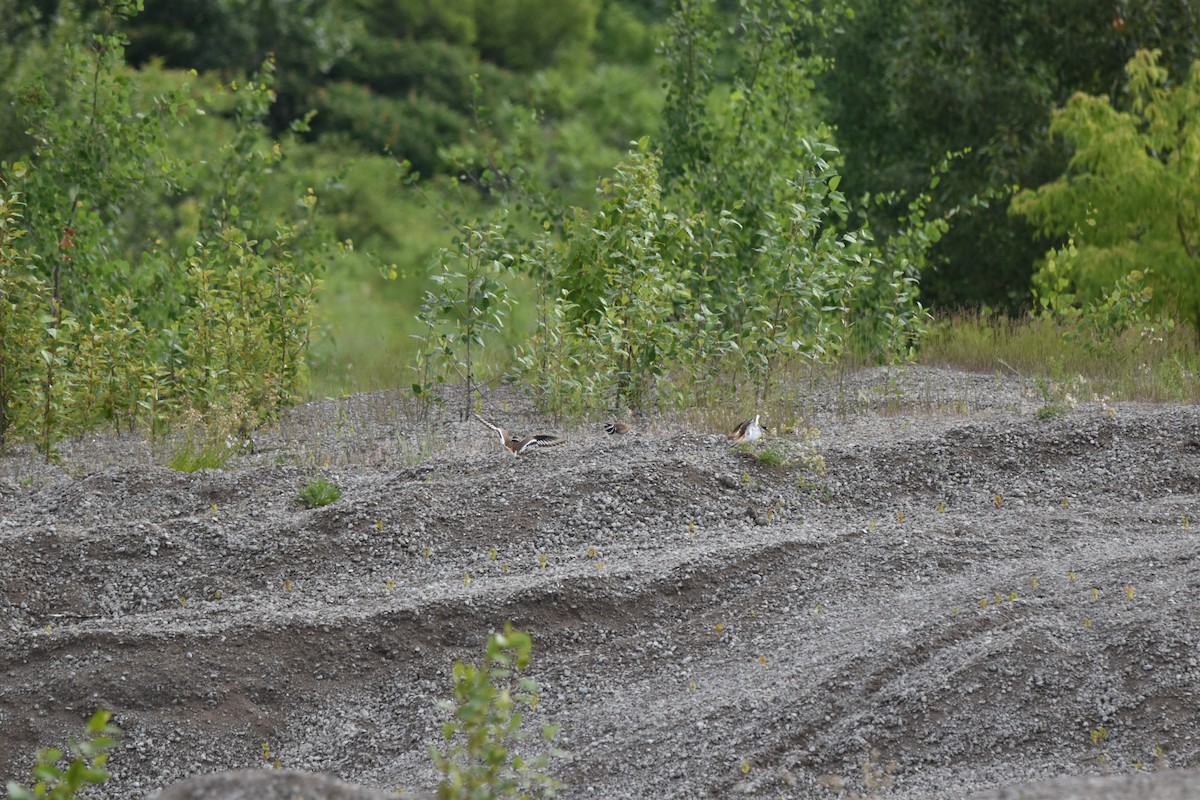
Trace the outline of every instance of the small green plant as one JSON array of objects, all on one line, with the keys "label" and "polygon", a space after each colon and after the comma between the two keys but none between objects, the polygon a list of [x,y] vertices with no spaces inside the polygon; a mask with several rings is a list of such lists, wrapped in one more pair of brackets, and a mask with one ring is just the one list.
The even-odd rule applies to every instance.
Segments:
[{"label": "small green plant", "polygon": [[833,497],[833,493],[826,482],[808,478],[802,474],[797,481],[797,489],[813,497],[823,503],[828,503],[832,501]]},{"label": "small green plant", "polygon": [[[439,704],[454,717],[443,726],[443,735],[451,744],[447,753],[431,747],[430,755],[435,766],[444,777],[437,790],[439,800],[489,800],[493,798],[541,798],[554,796],[558,782],[545,773],[551,754],[559,758],[565,754],[557,750],[526,757],[513,752],[512,747],[528,737],[522,727],[521,705],[533,711],[537,706],[540,689],[532,679],[515,677],[528,665],[532,644],[530,636],[506,623],[504,633],[490,636],[487,643],[484,664],[479,667],[456,661],[453,670],[453,699]],[[558,733],[557,726],[543,725],[542,738],[549,743]]]},{"label": "small green plant", "polygon": [[174,452],[168,460],[168,468],[178,472],[192,473],[202,469],[223,469],[236,450],[223,441],[209,439],[197,440],[189,436]]},{"label": "small green plant", "polygon": [[754,455],[756,462],[769,466],[777,467],[786,466],[790,461],[789,457],[781,446],[771,445],[758,452]]},{"label": "small green plant", "polygon": [[168,466],[175,471],[191,473],[203,469],[222,469],[239,450],[247,450],[252,445],[248,432],[253,419],[253,413],[243,395],[235,394],[228,399],[227,407],[211,408],[206,415],[191,407],[181,415],[183,434],[183,440],[175,449],[168,460]]},{"label": "small green plant", "polygon": [[1037,410],[1036,415],[1038,419],[1043,420],[1058,419],[1066,416],[1066,409],[1060,405],[1054,404],[1049,404],[1041,407]]},{"label": "small green plant", "polygon": [[53,800],[74,800],[85,785],[101,785],[109,779],[109,772],[104,768],[110,751],[115,747],[118,728],[109,724],[111,713],[100,709],[89,720],[86,727],[87,738],[80,742],[70,742],[69,753],[74,756],[65,767],[59,765],[67,754],[59,748],[44,748],[38,752],[36,764],[32,772],[33,784],[31,789],[12,780],[6,784],[9,800],[33,800],[38,797]]},{"label": "small green plant", "polygon": [[341,497],[341,491],[336,485],[321,478],[313,478],[299,492],[300,501],[308,508],[317,508],[329,505]]}]

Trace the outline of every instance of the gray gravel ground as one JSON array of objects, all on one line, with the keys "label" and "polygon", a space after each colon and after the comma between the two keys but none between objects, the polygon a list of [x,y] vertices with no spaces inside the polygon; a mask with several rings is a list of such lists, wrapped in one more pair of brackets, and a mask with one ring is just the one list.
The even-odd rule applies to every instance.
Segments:
[{"label": "gray gravel ground", "polygon": [[[0,461],[0,778],[26,776],[36,747],[65,740],[97,706],[110,709],[125,732],[102,797],[140,798],[191,774],[272,765],[331,774],[371,788],[432,787],[436,779],[425,750],[437,740],[454,659],[478,660],[486,635],[510,620],[535,636],[533,675],[544,687],[538,715],[558,723],[571,760],[556,767],[566,798],[826,797],[957,798],[1027,781],[1195,766],[1200,752],[1200,407],[1061,400],[1066,416],[1039,418],[1044,396],[1013,377],[913,368],[900,372],[866,371],[806,387],[793,409],[769,415],[766,441],[790,457],[790,464],[770,467],[693,424],[660,420],[624,437],[606,437],[599,424],[557,430],[515,396],[494,397],[485,414],[523,433],[536,426],[568,436],[564,446],[512,459],[478,422],[413,423],[398,399],[383,392],[301,407],[222,471],[172,473],[159,449],[132,438],[99,437],[65,445],[63,463],[49,467],[19,452]],[[343,498],[315,511],[297,503],[297,491],[316,474],[341,486]]]}]

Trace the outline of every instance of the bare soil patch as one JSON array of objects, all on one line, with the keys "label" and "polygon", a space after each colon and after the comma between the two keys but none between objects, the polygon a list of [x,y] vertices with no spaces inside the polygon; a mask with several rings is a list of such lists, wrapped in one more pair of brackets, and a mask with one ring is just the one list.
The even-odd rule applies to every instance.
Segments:
[{"label": "bare soil patch", "polygon": [[[109,708],[125,732],[104,797],[139,798],[195,773],[269,765],[324,772],[373,788],[430,787],[436,780],[425,750],[437,741],[454,659],[476,660],[488,633],[510,620],[535,636],[533,674],[544,686],[539,712],[559,723],[572,760],[557,768],[566,798],[825,797],[955,798],[1025,780],[1194,767],[1200,748],[1200,411],[1198,407],[1084,402],[1060,417],[1041,419],[1039,393],[1012,377],[915,368],[899,372],[865,371],[797,394],[800,421],[765,419],[772,431],[756,449],[730,450],[721,435],[663,422],[607,437],[600,424],[557,430],[516,396],[496,397],[486,415],[522,434],[537,428],[567,435],[565,445],[513,459],[481,424],[448,416],[431,426],[410,421],[398,399],[382,393],[302,406],[225,470],[180,474],[164,468],[162,454],[138,438],[102,436],[68,444],[56,467],[18,453],[0,460],[0,777],[26,776],[37,746],[64,741],[96,707]],[[303,508],[296,493],[315,474],[338,484],[343,498],[322,509]],[[794,459],[784,467],[759,464],[753,451],[778,445]]]}]

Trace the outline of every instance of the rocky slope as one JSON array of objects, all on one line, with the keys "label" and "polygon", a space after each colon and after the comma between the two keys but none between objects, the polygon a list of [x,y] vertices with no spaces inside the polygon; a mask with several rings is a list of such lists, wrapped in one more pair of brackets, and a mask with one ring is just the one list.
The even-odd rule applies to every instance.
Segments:
[{"label": "rocky slope", "polygon": [[[533,675],[544,687],[538,715],[560,724],[571,760],[556,767],[566,798],[833,797],[955,798],[1035,778],[1160,770],[1197,764],[1200,702],[1200,408],[1092,402],[1040,419],[1041,398],[1013,378],[914,368],[901,373],[862,372],[837,385],[807,385],[794,408],[773,414],[769,438],[749,451],[730,450],[721,437],[675,421],[641,425],[633,434],[609,438],[597,424],[566,430],[567,444],[513,459],[479,423],[448,421],[431,429],[410,421],[397,399],[381,393],[303,407],[222,471],[177,474],[143,441],[105,437],[69,444],[56,468],[19,454],[0,460],[0,776],[24,777],[37,746],[64,740],[98,705],[113,710],[124,733],[103,797],[141,798],[189,774],[265,765],[326,772],[370,787],[432,787],[427,745],[437,744],[452,662],[477,659],[488,632],[510,620],[535,636]],[[486,413],[520,431],[549,426],[514,396],[490,403]],[[316,510],[297,503],[297,490],[318,473],[342,488],[342,499]],[[774,445],[790,462],[771,466],[753,455]]]}]

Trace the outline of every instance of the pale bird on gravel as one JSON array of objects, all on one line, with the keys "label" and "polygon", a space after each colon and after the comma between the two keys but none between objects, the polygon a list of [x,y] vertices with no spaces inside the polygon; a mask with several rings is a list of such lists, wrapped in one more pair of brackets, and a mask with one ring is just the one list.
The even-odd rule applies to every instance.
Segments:
[{"label": "pale bird on gravel", "polygon": [[566,441],[559,437],[547,434],[534,433],[524,437],[515,437],[505,428],[492,424],[475,413],[475,418],[492,430],[497,433],[503,446],[514,456],[522,454],[536,447],[546,447],[559,445]]},{"label": "pale bird on gravel", "polygon": [[760,425],[760,415],[756,415],[754,418],[745,420],[737,426],[732,432],[727,435],[731,442],[731,446],[736,446],[743,443],[751,443],[761,438],[767,429]]},{"label": "pale bird on gravel", "polygon": [[612,435],[622,435],[630,433],[633,429],[632,424],[616,421],[604,422],[604,429],[607,434]]}]

